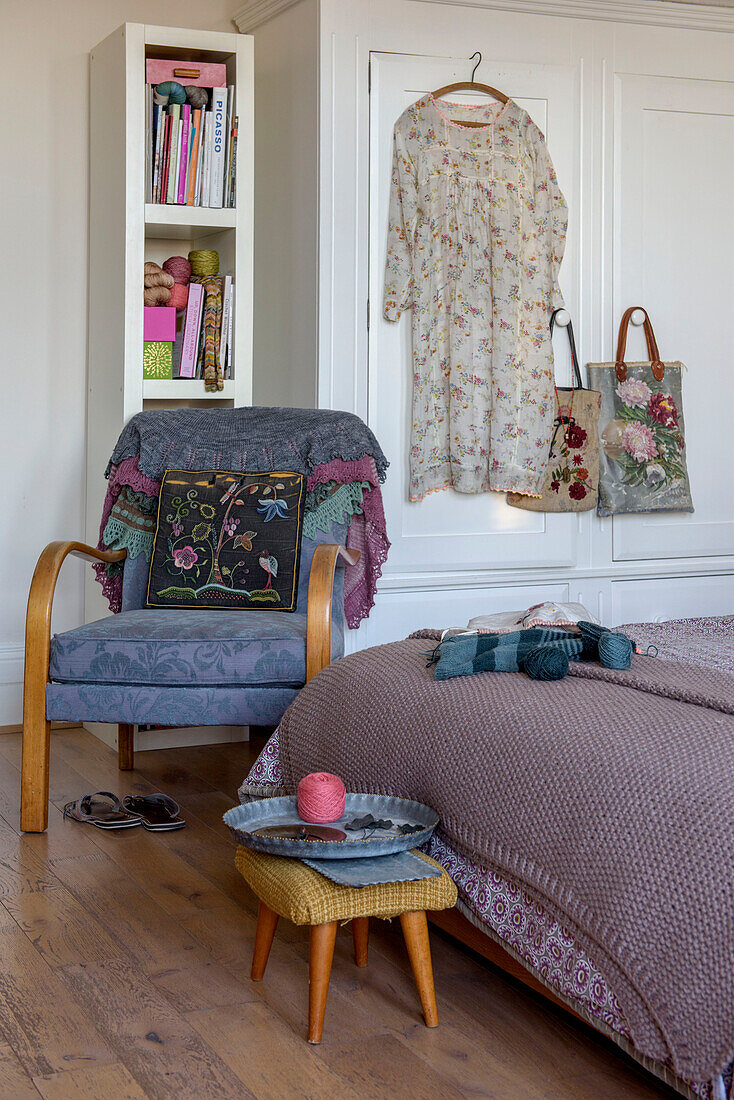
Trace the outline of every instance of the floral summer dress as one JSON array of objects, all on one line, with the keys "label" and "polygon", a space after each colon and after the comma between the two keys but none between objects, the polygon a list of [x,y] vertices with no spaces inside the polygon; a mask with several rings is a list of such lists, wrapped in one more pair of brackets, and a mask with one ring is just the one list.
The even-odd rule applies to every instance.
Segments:
[{"label": "floral summer dress", "polygon": [[[554,416],[553,354],[549,328],[550,313],[563,304],[557,280],[565,243],[567,211],[543,137],[527,113],[511,100],[504,104],[457,105],[428,95],[407,109],[395,125],[384,308],[385,318],[396,321],[404,309],[412,309],[414,375],[410,465],[410,500],[421,500],[428,492],[449,487],[468,494],[494,490],[539,495],[543,486]],[[481,127],[463,126],[469,120],[483,123]]]}]

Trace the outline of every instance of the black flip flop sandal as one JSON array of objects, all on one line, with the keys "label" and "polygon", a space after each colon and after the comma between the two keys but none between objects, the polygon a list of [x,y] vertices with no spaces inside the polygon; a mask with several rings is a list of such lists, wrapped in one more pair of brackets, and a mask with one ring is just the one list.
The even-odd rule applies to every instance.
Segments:
[{"label": "black flip flop sandal", "polygon": [[154,794],[146,796],[126,796],[121,803],[124,808],[140,817],[144,828],[150,831],[173,831],[184,827],[186,821],[179,818],[180,807],[173,799],[164,794]]},{"label": "black flip flop sandal", "polygon": [[92,824],[101,829],[126,829],[142,825],[141,817],[125,810],[117,796],[110,792],[98,792],[83,796],[78,800],[67,803],[64,808],[63,817],[72,819],[80,822]]}]

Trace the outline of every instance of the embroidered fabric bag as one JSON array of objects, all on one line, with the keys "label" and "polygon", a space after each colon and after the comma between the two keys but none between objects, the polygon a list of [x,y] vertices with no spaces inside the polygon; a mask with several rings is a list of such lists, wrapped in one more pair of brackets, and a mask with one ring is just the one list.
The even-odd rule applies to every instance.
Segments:
[{"label": "embroidered fabric bag", "polygon": [[[693,511],[685,454],[685,436],[682,406],[682,363],[676,362],[662,363],[648,313],[642,307],[634,306],[626,310],[620,323],[616,363],[588,364],[589,375],[602,392],[601,431],[601,461],[598,514],[605,517],[612,514],[663,511]],[[630,318],[636,309],[642,309],[649,361],[628,363],[624,359]]]},{"label": "embroidered fabric bag", "polygon": [[[574,387],[556,387],[557,411],[550,448],[547,473],[541,497],[534,497],[512,492],[507,493],[507,503],[514,507],[537,512],[577,512],[590,510],[597,505],[599,466],[598,422],[602,395],[594,390],[584,389],[579,367],[572,324],[567,325],[574,379]],[[557,310],[551,315],[550,328],[552,333]]]},{"label": "embroidered fabric bag", "polygon": [[151,558],[146,603],[147,607],[202,608],[238,608],[250,610],[296,611],[305,482],[303,474],[287,471],[261,473],[167,470],[161,483],[155,539]]}]

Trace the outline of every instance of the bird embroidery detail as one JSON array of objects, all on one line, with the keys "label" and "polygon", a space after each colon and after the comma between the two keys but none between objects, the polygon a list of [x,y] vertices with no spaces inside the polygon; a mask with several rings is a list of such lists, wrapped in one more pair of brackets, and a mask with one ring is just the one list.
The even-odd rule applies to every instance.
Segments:
[{"label": "bird embroidery detail", "polygon": [[272,578],[277,577],[278,569],[278,564],[277,560],[274,556],[269,554],[267,550],[264,550],[259,557],[259,564],[267,574],[267,582],[264,591],[272,589]]}]

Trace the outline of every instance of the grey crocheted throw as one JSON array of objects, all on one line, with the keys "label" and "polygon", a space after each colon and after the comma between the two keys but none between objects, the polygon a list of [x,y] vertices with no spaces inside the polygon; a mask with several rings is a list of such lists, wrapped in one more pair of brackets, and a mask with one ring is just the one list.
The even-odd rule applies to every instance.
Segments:
[{"label": "grey crocheted throw", "polygon": [[120,435],[106,470],[106,475],[125,458],[138,457],[140,472],[158,481],[166,469],[226,469],[262,471],[283,469],[308,474],[317,466],[335,459],[356,460],[368,454],[374,458],[381,483],[385,479],[388,462],[371,430],[356,415],[341,411],[260,407],[245,407],[225,410],[187,409],[143,412],[133,416]]}]

